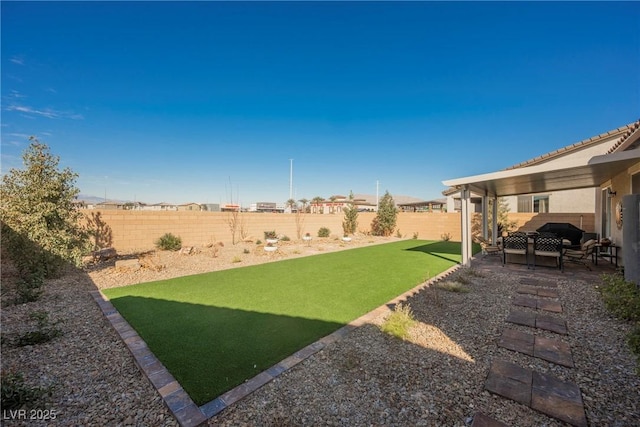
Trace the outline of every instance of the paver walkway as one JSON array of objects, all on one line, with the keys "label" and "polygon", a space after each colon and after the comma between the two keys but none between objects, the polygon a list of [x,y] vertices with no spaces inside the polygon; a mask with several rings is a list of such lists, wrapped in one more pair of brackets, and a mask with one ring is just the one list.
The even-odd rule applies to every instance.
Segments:
[{"label": "paver walkway", "polygon": [[[526,405],[549,416],[579,427],[587,427],[587,421],[580,389],[575,383],[561,380],[551,375],[534,371],[504,360],[493,360],[484,388],[493,393]],[[524,307],[525,310],[512,310],[504,321],[506,322],[564,335],[568,334],[566,321],[559,316],[539,313],[539,310],[562,314],[563,310],[556,283],[543,281],[525,276],[520,281],[521,285],[517,290],[512,302],[514,306]],[[570,368],[574,367],[570,346],[560,339],[550,338],[511,328],[505,328],[497,342],[498,346]],[[478,412],[474,417],[473,427],[497,427],[504,424]]]}]

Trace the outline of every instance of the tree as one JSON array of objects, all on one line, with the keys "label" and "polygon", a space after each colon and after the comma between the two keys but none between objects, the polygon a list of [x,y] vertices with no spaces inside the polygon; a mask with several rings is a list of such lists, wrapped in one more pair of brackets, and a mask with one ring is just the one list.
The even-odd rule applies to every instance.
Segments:
[{"label": "tree", "polygon": [[374,236],[390,236],[393,232],[395,228],[397,220],[397,210],[392,197],[387,190],[384,195],[380,200],[377,215],[373,220],[371,226],[371,231]]},{"label": "tree", "polygon": [[354,197],[353,192],[350,192],[349,199],[349,203],[343,210],[345,217],[345,219],[342,224],[343,230],[345,235],[354,234],[356,231],[358,223],[357,221],[358,215],[358,210],[357,206],[354,202]]},{"label": "tree", "polygon": [[3,224],[38,247],[47,255],[45,268],[47,276],[54,274],[62,264],[53,262],[53,257],[79,265],[83,254],[88,252],[90,243],[86,232],[80,224],[81,214],[73,203],[80,190],[74,185],[78,175],[68,168],[59,171],[59,157],[50,154],[48,146],[31,137],[31,143],[22,156],[25,168],[21,170],[11,169],[2,179],[0,190],[0,214]]},{"label": "tree", "polygon": [[321,205],[324,201],[325,199],[319,196],[317,196],[312,199],[312,204],[313,204],[315,208],[315,212],[312,213],[325,213],[323,212],[323,208]]}]

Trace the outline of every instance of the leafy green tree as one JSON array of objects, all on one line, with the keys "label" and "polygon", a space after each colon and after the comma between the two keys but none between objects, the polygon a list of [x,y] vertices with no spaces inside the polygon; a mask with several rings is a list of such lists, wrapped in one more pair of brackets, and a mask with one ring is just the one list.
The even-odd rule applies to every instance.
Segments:
[{"label": "leafy green tree", "polygon": [[67,168],[59,170],[59,157],[50,154],[48,146],[31,137],[29,146],[23,154],[24,170],[12,169],[2,177],[2,183],[0,187],[0,217],[4,225],[20,236],[31,242],[43,251],[45,275],[50,276],[56,273],[64,261],[80,264],[82,255],[90,250],[90,243],[86,232],[80,224],[81,214],[73,203],[80,190],[74,185],[78,175]]},{"label": "leafy green tree", "polygon": [[397,210],[393,198],[387,190],[384,195],[380,200],[377,215],[373,220],[371,226],[371,231],[374,236],[390,236],[393,232],[395,228],[397,220]]},{"label": "leafy green tree", "polygon": [[345,219],[342,224],[343,230],[345,235],[354,234],[356,231],[358,223],[357,221],[358,217],[358,210],[357,206],[354,202],[354,197],[353,192],[350,192],[349,199],[349,204],[343,208]]}]

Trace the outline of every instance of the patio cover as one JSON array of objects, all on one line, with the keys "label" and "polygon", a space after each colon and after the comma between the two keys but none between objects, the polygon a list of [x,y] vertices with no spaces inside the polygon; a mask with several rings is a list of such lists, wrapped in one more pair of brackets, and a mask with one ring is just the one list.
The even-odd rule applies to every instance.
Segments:
[{"label": "patio cover", "polygon": [[640,161],[640,148],[595,156],[588,159],[568,159],[563,162],[550,162],[538,165],[443,181],[443,184],[460,190],[462,199],[462,263],[468,266],[471,256],[471,227],[470,214],[464,210],[469,209],[468,200],[471,192],[488,197],[496,197],[594,187],[598,187],[605,182]]}]

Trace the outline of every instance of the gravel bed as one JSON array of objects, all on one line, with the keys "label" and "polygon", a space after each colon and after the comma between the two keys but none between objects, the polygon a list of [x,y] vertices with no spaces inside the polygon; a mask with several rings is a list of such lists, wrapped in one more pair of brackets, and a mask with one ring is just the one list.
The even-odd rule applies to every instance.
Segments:
[{"label": "gravel bed", "polygon": [[[591,426],[640,426],[640,379],[636,373],[635,361],[624,342],[630,326],[611,317],[605,310],[596,289],[597,276],[588,282],[558,275],[557,281],[569,335],[559,337],[570,344],[576,368],[567,368],[498,347],[496,341],[506,326],[532,333],[532,329],[504,323],[520,280],[518,273],[473,268],[459,270],[444,280],[464,282],[469,293],[454,293],[432,286],[407,299],[418,322],[406,342],[380,332],[381,317],[355,330],[344,339],[330,345],[210,420],[209,425],[238,426],[336,425],[345,426],[397,425],[408,426],[464,426],[470,424],[475,413],[480,411],[512,426],[558,426],[566,425],[520,404],[484,391],[484,385],[492,360],[502,359],[576,383],[581,389],[588,421]],[[164,268],[155,271],[119,272],[110,264],[91,268],[86,272],[71,269],[63,278],[48,282],[44,296],[39,302],[20,305],[7,305],[15,275],[4,259],[2,267],[2,336],[2,369],[21,371],[30,386],[51,386],[51,394],[38,404],[40,408],[57,411],[54,421],[4,420],[4,425],[131,425],[170,426],[178,425],[150,383],[141,373],[124,345],[104,318],[88,293],[92,289],[135,283],[148,277],[162,278],[177,273],[168,257]],[[27,316],[35,310],[45,310],[64,334],[45,344],[16,348],[8,343],[9,339],[34,327]],[[182,266],[188,258],[192,265],[179,271],[199,272],[201,259],[206,268],[230,268],[273,259],[254,252],[254,261],[247,259],[228,267],[218,257],[213,262],[204,250],[200,255],[177,258]],[[281,252],[280,258],[305,255],[304,249],[290,247],[291,253]],[[344,245],[336,244],[325,251],[345,249]],[[559,338],[550,332],[535,331],[541,335]]]}]

